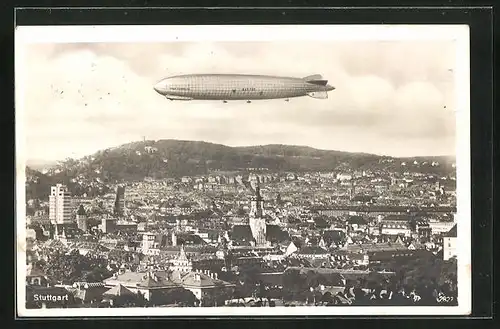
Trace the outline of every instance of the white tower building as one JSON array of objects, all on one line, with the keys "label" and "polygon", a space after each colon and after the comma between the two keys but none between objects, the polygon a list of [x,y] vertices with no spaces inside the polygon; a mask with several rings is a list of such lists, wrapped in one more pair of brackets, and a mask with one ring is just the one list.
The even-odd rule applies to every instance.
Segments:
[{"label": "white tower building", "polygon": [[49,197],[49,219],[52,224],[66,224],[71,222],[72,208],[72,204],[71,195],[66,186],[61,184],[56,185],[51,187],[51,193]]}]

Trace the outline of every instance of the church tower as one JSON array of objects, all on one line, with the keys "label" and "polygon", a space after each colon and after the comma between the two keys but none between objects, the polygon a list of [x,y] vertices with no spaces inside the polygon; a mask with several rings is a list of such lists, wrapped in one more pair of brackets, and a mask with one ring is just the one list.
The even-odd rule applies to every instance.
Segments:
[{"label": "church tower", "polygon": [[265,219],[263,216],[263,207],[264,201],[260,193],[260,187],[258,184],[255,189],[255,196],[251,200],[249,224],[253,237],[257,246],[267,245],[266,236],[266,230],[267,228]]},{"label": "church tower", "polygon": [[250,218],[254,217],[255,218],[259,217],[263,217],[263,207],[264,201],[260,193],[260,187],[258,184],[255,189],[255,195],[252,197],[250,207]]},{"label": "church tower", "polygon": [[84,205],[80,205],[76,215],[77,225],[79,229],[85,232],[88,230],[88,221],[86,212],[83,206]]}]

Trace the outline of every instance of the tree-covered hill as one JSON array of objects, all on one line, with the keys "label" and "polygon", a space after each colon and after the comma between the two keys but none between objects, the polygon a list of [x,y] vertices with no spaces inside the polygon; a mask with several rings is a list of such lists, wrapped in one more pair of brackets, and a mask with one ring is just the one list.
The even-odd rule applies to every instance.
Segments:
[{"label": "tree-covered hill", "polygon": [[79,159],[68,159],[53,167],[45,174],[35,171],[31,171],[38,180],[30,180],[29,189],[33,195],[39,194],[38,189],[41,188],[46,191],[45,185],[57,182],[81,186],[84,181],[85,188],[96,189],[102,183],[112,183],[120,181],[141,180],[147,177],[156,179],[205,174],[215,170],[224,171],[237,171],[251,168],[265,170],[270,172],[299,171],[366,170],[415,171],[441,173],[454,171],[451,165],[455,160],[451,157],[439,157],[399,159],[369,154],[314,149],[308,146],[272,145],[241,147],[234,147],[199,141],[170,140],[146,141],[134,142],[103,150]]}]

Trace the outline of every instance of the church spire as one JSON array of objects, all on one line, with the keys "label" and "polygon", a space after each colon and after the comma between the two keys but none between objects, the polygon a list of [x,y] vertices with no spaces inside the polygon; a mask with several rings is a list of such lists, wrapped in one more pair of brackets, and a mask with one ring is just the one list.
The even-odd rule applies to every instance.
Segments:
[{"label": "church spire", "polygon": [[252,197],[251,202],[250,217],[255,218],[259,218],[263,216],[263,205],[264,201],[261,195],[260,190],[260,185],[258,181],[257,180],[257,184],[255,188],[255,195]]},{"label": "church spire", "polygon": [[260,185],[258,180],[255,189],[255,194],[251,200],[251,205],[249,223],[250,228],[254,239],[257,245],[264,245],[266,242],[266,234],[267,228],[265,219],[263,216],[264,201],[260,193]]},{"label": "church spire", "polygon": [[185,251],[183,243],[180,248],[179,257],[179,259],[185,260],[189,259],[188,258]]}]

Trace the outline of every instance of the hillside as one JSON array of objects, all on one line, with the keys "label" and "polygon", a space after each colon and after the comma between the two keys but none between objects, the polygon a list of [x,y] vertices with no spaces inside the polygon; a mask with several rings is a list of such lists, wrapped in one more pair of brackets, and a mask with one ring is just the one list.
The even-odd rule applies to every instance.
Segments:
[{"label": "hillside", "polygon": [[101,151],[74,164],[68,164],[68,168],[86,168],[92,172],[98,172],[104,180],[134,180],[146,177],[160,178],[204,174],[214,170],[223,171],[236,171],[250,168],[271,171],[291,171],[332,170],[342,165],[355,168],[359,168],[379,161],[380,156],[333,151],[318,150],[307,147],[280,145],[271,145],[247,147],[230,147],[218,144],[195,141],[160,140],[154,141],[136,142]]},{"label": "hillside", "polygon": [[48,197],[50,191],[50,187],[54,182],[53,178],[46,175],[40,172],[29,167],[26,167],[26,200],[33,199],[40,199]]},{"label": "hillside", "polygon": [[[84,180],[86,185],[98,190],[99,184],[127,180],[142,180],[146,177],[158,178],[179,177],[190,175],[206,174],[212,171],[238,171],[250,168],[256,168],[268,171],[324,171],[352,169],[357,170],[386,170],[417,171],[441,173],[451,171],[452,158],[440,157],[397,159],[368,154],[323,150],[302,146],[272,145],[241,147],[234,147],[198,141],[161,140],[135,142],[104,150],[80,159],[67,160],[52,168],[46,175],[33,171],[39,179],[38,183],[30,185],[30,193],[38,194],[38,185],[56,181],[68,184],[76,180],[80,186]],[[439,162],[441,166],[430,166],[433,161]],[[424,166],[420,165],[425,161],[429,163]],[[400,165],[404,161],[404,166]]]},{"label": "hillside", "polygon": [[81,195],[86,194],[89,196],[93,196],[100,195],[110,190],[107,185],[96,177],[89,177],[84,179],[76,180],[74,177],[75,169],[67,169],[58,168],[50,173],[46,174],[26,166],[26,181],[25,185],[26,191],[26,200],[35,199],[47,199],[50,193],[50,187],[58,183],[61,183],[67,186],[73,195]]}]

